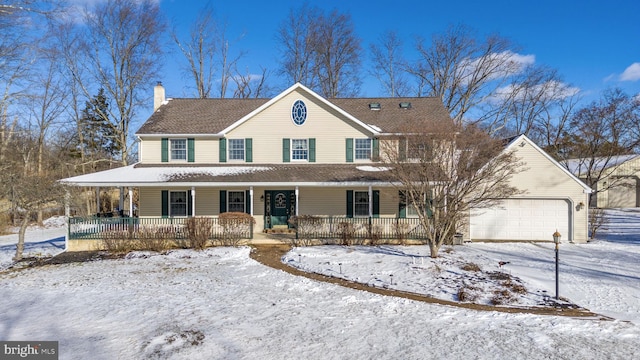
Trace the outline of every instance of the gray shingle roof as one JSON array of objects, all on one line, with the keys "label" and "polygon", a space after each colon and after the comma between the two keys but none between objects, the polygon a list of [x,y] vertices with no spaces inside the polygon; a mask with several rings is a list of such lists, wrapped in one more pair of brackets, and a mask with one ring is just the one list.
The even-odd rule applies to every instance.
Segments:
[{"label": "gray shingle roof", "polygon": [[[255,110],[271,99],[172,99],[160,107],[142,126],[136,133],[141,135],[150,134],[216,134]],[[422,124],[430,122],[438,123],[452,121],[447,111],[439,98],[427,97],[420,98],[340,98],[327,100],[364,123],[370,125],[374,125],[384,133],[397,133],[407,129],[416,129]],[[380,110],[371,110],[368,105],[372,103],[378,103],[382,106]],[[399,106],[401,102],[411,102],[411,108],[407,109]]]}]

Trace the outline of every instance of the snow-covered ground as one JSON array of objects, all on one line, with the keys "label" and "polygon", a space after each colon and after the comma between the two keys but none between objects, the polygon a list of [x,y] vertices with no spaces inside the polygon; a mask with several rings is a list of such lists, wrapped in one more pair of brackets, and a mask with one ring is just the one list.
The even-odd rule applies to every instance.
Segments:
[{"label": "snow-covered ground", "polygon": [[[34,226],[30,226],[27,230],[25,236],[25,244],[23,257],[49,257],[64,251],[65,247],[65,238],[67,231],[65,217],[57,216],[45,220],[42,227]],[[15,255],[16,247],[18,240],[18,228],[12,229],[14,233],[9,235],[0,236],[0,271],[5,269],[12,264],[12,260]]]},{"label": "snow-covered ground", "polygon": [[[583,245],[561,244],[561,295],[591,310],[614,317],[613,321],[480,311],[425,303],[349,289],[296,276],[263,266],[249,258],[249,248],[214,248],[199,252],[185,250],[173,251],[166,255],[138,252],[120,260],[105,260],[28,269],[17,272],[0,273],[0,340],[56,340],[60,342],[60,359],[131,359],[154,358],[189,359],[441,359],[493,359],[500,358],[531,359],[632,359],[640,354],[639,288],[640,214],[636,212],[611,211],[614,222],[602,234],[602,240]],[[332,248],[295,249],[288,257],[294,263],[308,264],[328,255],[330,265],[342,263],[343,274],[352,278],[365,276],[354,271],[366,264],[369,272],[379,274],[379,285],[432,288],[426,268],[429,260],[400,254],[410,252],[426,253],[424,249],[392,247],[372,248],[345,248],[342,253]],[[530,291],[545,290],[553,295],[553,249],[550,245],[472,244],[453,248],[450,259],[463,254],[486,271],[502,270],[520,278]],[[422,285],[411,285],[419,279],[408,281],[411,272],[424,273]],[[451,286],[442,286],[444,298],[450,297]],[[347,255],[354,256],[359,263],[349,262]],[[500,269],[497,261],[511,262]],[[386,270],[394,273],[393,282],[388,278]],[[454,271],[443,264],[441,272]],[[329,270],[340,273],[340,265]]]}]

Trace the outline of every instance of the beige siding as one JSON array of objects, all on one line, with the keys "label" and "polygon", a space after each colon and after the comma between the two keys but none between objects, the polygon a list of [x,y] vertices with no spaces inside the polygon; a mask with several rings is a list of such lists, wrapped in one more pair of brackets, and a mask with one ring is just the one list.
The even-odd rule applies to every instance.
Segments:
[{"label": "beige siding", "polygon": [[[195,156],[194,163],[202,163],[210,164],[219,162],[219,144],[218,139],[210,137],[200,137],[195,139],[194,144]],[[140,147],[140,162],[146,164],[156,164],[161,163],[161,138],[141,138]]]},{"label": "beige siding", "polygon": [[210,164],[219,162],[219,140],[211,138],[195,138],[195,163],[203,163]]},{"label": "beige siding", "polygon": [[162,209],[161,198],[161,188],[151,188],[143,187],[139,189],[139,207],[138,212],[140,217],[160,217]]},{"label": "beige siding", "polygon": [[150,164],[161,163],[161,139],[147,139],[141,138],[140,146],[139,151],[139,160],[141,163]]},{"label": "beige siding", "polygon": [[[518,145],[513,147],[518,157],[525,162],[524,170],[513,176],[511,180],[511,184],[526,192],[516,197],[531,198],[569,199],[573,210],[573,241],[580,242],[586,242],[588,237],[587,226],[587,214],[588,194],[585,194],[583,187],[559,167],[528,143],[522,147]],[[582,203],[584,207],[578,206]]]},{"label": "beige siding", "polygon": [[[306,96],[305,92],[295,91],[261,112],[237,128],[225,135],[229,138],[253,138],[253,163],[282,163],[282,138],[299,139],[316,138],[316,163],[342,163],[346,162],[345,147],[345,138],[367,138],[371,135],[318,100]],[[306,122],[301,126],[295,125],[291,119],[291,106],[297,99],[302,99],[306,104],[308,113]]]}]

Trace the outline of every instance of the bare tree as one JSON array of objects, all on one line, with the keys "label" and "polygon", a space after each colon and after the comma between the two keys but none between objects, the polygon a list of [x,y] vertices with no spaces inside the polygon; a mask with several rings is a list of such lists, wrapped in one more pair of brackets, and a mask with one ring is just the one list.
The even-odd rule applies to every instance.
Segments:
[{"label": "bare tree", "polygon": [[621,165],[620,155],[632,154],[640,144],[639,136],[634,131],[640,123],[640,102],[630,96],[619,89],[609,89],[604,92],[601,98],[578,110],[572,117],[561,141],[557,146],[554,155],[571,171],[577,174],[589,186],[595,190],[591,195],[591,204],[597,193],[618,185],[622,178],[611,177],[606,186],[598,186],[599,181],[610,174]]},{"label": "bare tree", "polygon": [[236,70],[236,75],[232,78],[236,86],[233,97],[236,98],[258,98],[267,96],[270,90],[267,84],[269,73],[267,69],[261,67],[261,74],[252,74],[248,72],[243,74]]},{"label": "bare tree", "polygon": [[214,59],[217,52],[218,32],[216,25],[212,8],[208,6],[201,10],[195,22],[191,26],[189,40],[183,41],[180,39],[176,30],[172,30],[172,38],[186,59],[187,63],[185,69],[195,83],[196,90],[199,98],[209,98],[213,87],[213,78],[215,71],[215,63]]},{"label": "bare tree", "polygon": [[317,74],[315,69],[314,52],[317,34],[317,19],[314,14],[319,12],[320,10],[305,3],[299,9],[290,9],[287,18],[280,24],[276,39],[279,45],[281,64],[281,73],[289,83],[301,83],[310,88],[315,89],[317,86]]},{"label": "bare tree", "polygon": [[20,217],[19,234],[14,260],[18,261],[22,259],[25,237],[25,232],[33,216],[39,212],[58,205],[63,196],[62,188],[56,180],[60,178],[57,173],[58,163],[50,156],[39,173],[37,169],[38,134],[23,128],[10,144],[11,151],[5,160],[0,166],[0,196],[10,201],[15,209],[14,220]]},{"label": "bare tree", "polygon": [[108,114],[104,114],[104,118],[113,122],[118,132],[117,142],[121,151],[121,161],[124,166],[128,163],[130,146],[129,139],[130,124],[136,119],[136,110],[146,104],[149,80],[155,78],[160,66],[160,61],[162,56],[161,37],[165,27],[158,4],[154,1],[144,0],[134,2],[123,0],[109,0],[97,5],[93,11],[87,11],[85,18],[86,30],[81,36],[82,45],[80,49],[84,68],[90,79],[77,78],[86,98],[90,98],[92,93],[97,90],[95,84],[104,88],[111,106]]},{"label": "bare tree", "polygon": [[294,82],[300,82],[329,98],[351,96],[357,94],[360,85],[359,74],[359,69],[361,62],[361,42],[355,31],[351,17],[334,10],[327,14],[323,13],[321,9],[304,6],[299,9],[291,11],[287,20],[281,24],[278,33],[278,40],[282,55],[281,70],[286,78]]},{"label": "bare tree", "polygon": [[557,71],[545,66],[530,65],[524,68],[522,72],[513,76],[509,84],[497,90],[487,104],[478,106],[485,114],[484,127],[492,133],[506,137],[521,134],[525,134],[543,147],[555,144],[560,134],[564,129],[578,99],[579,89],[571,86],[563,82]]},{"label": "bare tree", "polygon": [[402,49],[403,43],[396,32],[390,31],[380,36],[377,42],[370,45],[371,58],[374,66],[371,72],[378,80],[389,97],[406,96],[409,92],[409,85],[406,79],[404,70],[407,67],[406,62],[402,55]]},{"label": "bare tree", "polygon": [[[470,110],[486,102],[494,95],[496,91],[506,84],[508,77],[521,71],[523,59],[519,57],[510,41],[497,35],[488,36],[482,40],[477,39],[473,31],[463,26],[449,27],[445,33],[433,35],[430,45],[425,44],[424,40],[418,39],[416,47],[421,59],[405,69],[415,77],[420,84],[418,96],[436,96],[441,98],[444,104],[456,123],[461,124]],[[472,120],[476,124],[484,121],[483,113],[477,113]]]},{"label": "bare tree", "polygon": [[499,200],[518,194],[519,190],[510,184],[510,178],[519,171],[522,164],[518,162],[513,153],[505,151],[503,142],[492,139],[487,133],[472,125],[441,124],[422,124],[414,128],[402,130],[408,135],[395,141],[383,141],[381,151],[381,161],[388,165],[393,183],[398,184],[402,202],[407,210],[414,212],[426,234],[426,241],[429,246],[431,257],[437,257],[440,247],[446,242],[451,240],[453,236],[466,222],[471,211],[496,205]]}]

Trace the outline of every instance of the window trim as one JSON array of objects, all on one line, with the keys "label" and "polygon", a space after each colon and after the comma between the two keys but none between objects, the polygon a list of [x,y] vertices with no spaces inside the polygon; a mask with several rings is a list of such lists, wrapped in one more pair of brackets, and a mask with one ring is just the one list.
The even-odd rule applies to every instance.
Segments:
[{"label": "window trim", "polygon": [[[168,157],[170,162],[187,162],[188,160],[188,139],[186,138],[172,138],[168,139],[169,144],[168,145]],[[175,141],[183,141],[184,143],[184,159],[178,159],[174,158],[174,152],[173,145]]]},{"label": "window trim", "polygon": [[[354,138],[353,151],[353,157],[354,161],[368,161],[372,160],[373,154],[373,139],[371,138]],[[362,148],[358,148],[358,143],[362,141],[363,140],[367,140],[368,144],[368,149]],[[368,157],[364,158],[358,157],[358,153],[359,149],[361,151],[367,151],[368,155]]]},{"label": "window trim", "polygon": [[[168,203],[168,216],[171,217],[188,217],[189,211],[188,206],[189,208],[189,200],[188,198],[189,194],[187,190],[171,190],[170,192],[169,190]],[[185,202],[184,203],[184,209],[185,207],[184,215],[174,215],[173,212],[173,206],[174,202],[172,200],[172,195],[176,193],[183,193],[184,195]],[[178,204],[180,203],[176,203],[174,204]]]},{"label": "window trim", "polygon": [[[232,162],[245,162],[246,158],[246,141],[244,138],[238,139],[240,138],[235,138],[233,139],[227,139],[227,145],[226,143],[227,151],[227,161]],[[232,151],[239,151],[239,149],[233,149],[232,143],[237,142],[242,144],[242,158],[240,159],[236,159],[231,157]]]},{"label": "window trim", "polygon": [[[290,139],[290,161],[293,162],[309,162],[310,149],[309,146],[309,139],[307,138],[303,138],[293,139],[294,138]],[[305,151],[305,155],[306,155],[304,159],[296,159],[294,156],[294,151],[297,151]],[[306,144],[305,149],[296,149],[294,145],[295,141],[302,141]]]}]

